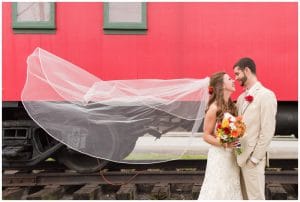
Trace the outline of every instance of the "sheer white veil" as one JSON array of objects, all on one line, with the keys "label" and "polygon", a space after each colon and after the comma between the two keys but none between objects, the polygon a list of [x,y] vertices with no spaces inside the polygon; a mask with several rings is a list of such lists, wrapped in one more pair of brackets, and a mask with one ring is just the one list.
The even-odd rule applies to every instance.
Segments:
[{"label": "sheer white veil", "polygon": [[31,118],[51,136],[76,151],[95,157],[118,162],[126,162],[151,163],[177,159],[187,150],[192,141],[182,141],[182,135],[188,139],[199,130],[204,117],[209,96],[208,91],[209,78],[199,79],[179,79],[167,80],[151,79],[117,80],[104,81],[79,67],[40,48],[36,48],[27,60],[27,79],[21,96],[24,106]]}]

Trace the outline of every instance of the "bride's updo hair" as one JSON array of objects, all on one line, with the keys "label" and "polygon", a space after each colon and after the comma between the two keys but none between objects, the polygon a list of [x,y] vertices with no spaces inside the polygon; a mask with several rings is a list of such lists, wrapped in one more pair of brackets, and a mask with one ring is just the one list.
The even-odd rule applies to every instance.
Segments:
[{"label": "bride's updo hair", "polygon": [[223,89],[224,78],[225,72],[216,72],[218,73],[214,73],[210,78],[209,89],[210,96],[207,109],[206,112],[212,103],[216,102],[217,108],[218,108],[216,116],[217,116],[217,122],[218,122],[222,121],[225,112],[228,112],[235,116],[237,116],[237,109],[230,97],[227,104],[224,99],[224,87]]}]

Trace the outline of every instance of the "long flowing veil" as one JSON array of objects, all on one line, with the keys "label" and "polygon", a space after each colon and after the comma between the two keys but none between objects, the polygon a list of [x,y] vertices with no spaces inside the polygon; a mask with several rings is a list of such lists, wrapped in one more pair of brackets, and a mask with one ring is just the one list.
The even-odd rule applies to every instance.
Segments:
[{"label": "long flowing veil", "polygon": [[179,159],[191,143],[190,138],[199,130],[203,120],[209,95],[207,89],[210,78],[198,79],[177,79],[167,80],[151,79],[117,80],[104,81],[79,67],[40,48],[36,48],[27,60],[27,79],[21,96],[24,106],[31,118],[51,136],[72,149],[90,156],[118,162],[144,163],[143,162],[151,163]]}]

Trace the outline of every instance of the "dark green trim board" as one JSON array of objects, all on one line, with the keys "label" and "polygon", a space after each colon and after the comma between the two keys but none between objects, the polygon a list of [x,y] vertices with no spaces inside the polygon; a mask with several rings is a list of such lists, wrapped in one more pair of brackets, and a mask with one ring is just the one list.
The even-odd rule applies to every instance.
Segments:
[{"label": "dark green trim board", "polygon": [[56,30],[54,29],[13,29],[14,34],[55,34],[56,32]]},{"label": "dark green trim board", "polygon": [[105,29],[104,32],[105,34],[118,35],[143,35],[147,34],[147,30],[120,30],[116,29],[108,30],[110,29]]},{"label": "dark green trim board", "polygon": [[146,2],[142,2],[142,21],[137,23],[121,22],[109,22],[109,2],[104,2],[103,5],[104,12],[103,20],[104,18],[103,26],[104,32],[107,34],[145,34],[145,32],[147,29],[147,9]]},{"label": "dark green trim board", "polygon": [[12,5],[12,16],[13,22],[12,27],[16,33],[22,33],[20,32],[29,33],[43,33],[43,29],[45,32],[46,33],[53,33],[53,31],[56,27],[55,22],[55,4],[54,2],[50,2],[50,20],[45,22],[46,21],[42,21],[38,22],[34,21],[18,22],[17,19],[17,6],[18,2],[13,2]]}]

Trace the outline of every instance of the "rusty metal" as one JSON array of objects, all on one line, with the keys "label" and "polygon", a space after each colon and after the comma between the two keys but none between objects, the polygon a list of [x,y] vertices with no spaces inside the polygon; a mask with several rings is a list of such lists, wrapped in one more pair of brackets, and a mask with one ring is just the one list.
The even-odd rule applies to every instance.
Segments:
[{"label": "rusty metal", "polygon": [[[27,186],[48,185],[50,184],[55,185],[71,185],[96,184],[108,184],[98,173],[88,174],[80,174],[73,172],[70,173],[53,173],[23,174],[25,173],[17,174],[4,174],[2,179],[4,187],[21,186]],[[109,171],[104,173],[105,177],[114,183],[122,183],[126,181],[135,175],[139,172],[139,174],[131,182],[136,184],[143,183],[160,183],[164,182],[171,183],[198,183],[203,181],[205,171],[143,171],[145,172],[137,171],[131,171],[123,172],[113,171]],[[266,183],[296,184],[298,184],[298,171],[294,170],[288,171],[285,170],[281,171],[266,171]]]},{"label": "rusty metal", "polygon": [[[34,174],[4,174],[2,179],[4,187],[17,186],[31,186],[50,185],[48,184],[57,185],[78,185],[95,183],[102,184],[108,184],[98,173],[89,174],[67,173],[42,173]],[[133,179],[132,182],[136,184],[141,183],[158,183],[162,182],[175,183],[189,183],[203,181],[204,171],[186,171],[182,172],[176,171],[151,171],[139,172],[141,171],[123,172],[111,171],[104,174],[111,181],[115,183],[121,183],[128,180],[138,172],[141,173]]]},{"label": "rusty metal", "polygon": [[[118,171],[122,169],[134,169],[138,170],[155,169],[160,169],[173,170],[176,168],[182,169],[187,168],[191,168],[199,170],[205,170],[206,166],[206,160],[203,160],[196,159],[192,160],[176,160],[167,162],[151,164],[132,164],[118,163],[110,162],[105,168],[110,170],[113,171]],[[61,164],[56,161],[45,161],[33,166],[21,167],[10,167],[10,170],[11,169],[20,170],[18,169],[27,170],[66,170],[67,168],[66,166]],[[270,167],[273,168],[280,168],[284,170],[291,170],[298,167],[298,160],[296,159],[271,159],[270,162]]]},{"label": "rusty metal", "polygon": [[[151,164],[134,164],[116,163],[110,162],[106,167],[105,165],[105,169],[108,169],[112,171],[118,171],[122,169],[134,169],[138,170],[155,169],[162,169],[173,170],[176,168],[184,169],[185,168],[193,168],[199,170],[205,170],[206,166],[206,160],[201,160],[195,159],[197,160],[176,160],[167,162]],[[13,170],[20,170],[18,169],[27,170],[64,170],[68,169],[66,166],[61,164],[56,161],[46,161],[40,163],[36,165],[24,167],[13,167],[13,166],[8,169]]]}]

